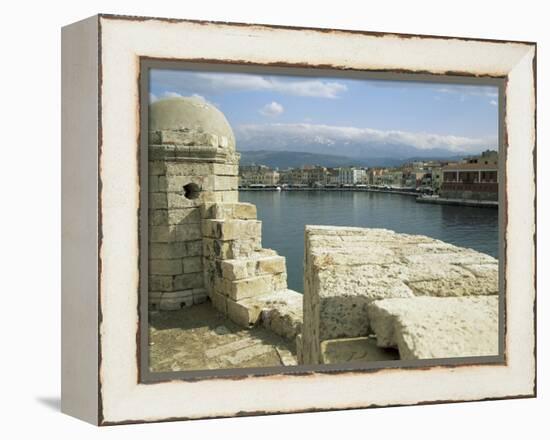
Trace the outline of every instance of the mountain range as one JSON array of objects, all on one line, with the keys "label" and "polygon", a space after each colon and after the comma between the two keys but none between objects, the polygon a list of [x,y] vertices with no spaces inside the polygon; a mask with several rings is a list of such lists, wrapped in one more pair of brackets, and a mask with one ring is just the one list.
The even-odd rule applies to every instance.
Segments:
[{"label": "mountain range", "polygon": [[449,154],[437,156],[413,156],[402,159],[393,157],[384,157],[384,156],[365,158],[352,157],[330,154],[325,154],[297,151],[277,151],[257,150],[253,151],[249,150],[239,151],[241,155],[240,165],[263,165],[278,169],[297,168],[306,165],[317,165],[327,167],[343,167],[347,166],[370,167],[393,167],[417,160],[457,160],[463,157]]}]

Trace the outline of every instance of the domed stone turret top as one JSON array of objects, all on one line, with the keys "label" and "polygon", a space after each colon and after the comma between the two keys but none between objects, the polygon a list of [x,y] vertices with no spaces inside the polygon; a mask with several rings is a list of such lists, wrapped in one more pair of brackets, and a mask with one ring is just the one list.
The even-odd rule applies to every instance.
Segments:
[{"label": "domed stone turret top", "polygon": [[233,132],[230,125],[222,112],[212,105],[200,98],[194,97],[176,97],[158,100],[150,105],[149,120],[149,131],[180,130],[189,130],[206,133],[212,135],[225,138],[226,142],[220,142],[220,144],[225,144],[225,148],[235,152],[235,140]]}]

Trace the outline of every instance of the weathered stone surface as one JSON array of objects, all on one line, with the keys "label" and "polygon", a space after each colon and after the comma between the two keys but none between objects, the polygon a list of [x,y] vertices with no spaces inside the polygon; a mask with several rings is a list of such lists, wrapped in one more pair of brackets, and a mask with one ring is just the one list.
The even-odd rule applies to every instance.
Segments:
[{"label": "weathered stone surface", "polygon": [[193,273],[174,276],[174,288],[177,290],[183,290],[188,289],[199,288],[203,287],[203,275],[201,272]]},{"label": "weathered stone surface", "polygon": [[183,307],[190,307],[193,303],[193,296],[191,290],[182,291],[163,292],[160,301],[159,310],[177,310]]},{"label": "weathered stone surface", "polygon": [[189,273],[202,272],[202,258],[197,256],[193,257],[187,257],[183,259],[183,272],[187,274]]},{"label": "weathered stone surface", "polygon": [[248,203],[217,203],[213,204],[205,204],[202,209],[202,214],[204,219],[231,220],[231,219],[252,220],[256,220],[256,209],[255,205]]},{"label": "weathered stone surface", "polygon": [[321,363],[326,364],[336,364],[354,362],[371,362],[399,360],[399,353],[395,350],[378,347],[375,337],[359,337],[357,338],[349,338],[328,340],[321,342]]},{"label": "weathered stone surface", "polygon": [[211,301],[214,308],[220,312],[225,316],[227,315],[227,297],[214,291],[211,291],[209,295]]},{"label": "weathered stone surface", "polygon": [[151,370],[155,372],[204,370],[229,368],[283,366],[296,364],[291,342],[279,337],[261,326],[246,329],[233,323],[212,307],[211,303],[207,302],[190,308],[183,308],[176,311],[151,313],[149,331],[149,349]]},{"label": "weathered stone surface", "polygon": [[221,175],[236,176],[238,175],[238,165],[230,164],[224,164],[214,163],[213,166],[213,173],[217,175]]},{"label": "weathered stone surface", "polygon": [[232,259],[245,258],[249,257],[258,250],[261,249],[261,242],[259,238],[226,241],[207,238],[203,238],[203,252],[204,256],[226,260],[227,259]]},{"label": "weathered stone surface", "polygon": [[280,256],[271,256],[269,257],[261,258],[257,260],[256,267],[257,274],[278,274],[282,273],[286,271],[286,261],[284,257]]},{"label": "weathered stone surface", "polygon": [[172,209],[167,212],[167,223],[172,225],[179,224],[198,224],[195,226],[199,229],[201,220],[200,210],[197,208],[189,208],[185,209]]},{"label": "weathered stone surface", "polygon": [[159,260],[149,259],[149,273],[152,275],[177,275],[183,273],[183,268],[181,259],[172,259]]},{"label": "weathered stone surface", "polygon": [[165,175],[166,171],[166,163],[163,161],[149,161],[149,168],[148,166],[149,173],[149,177],[154,176]]},{"label": "weathered stone surface", "polygon": [[203,245],[202,240],[192,240],[190,241],[186,241],[185,245],[186,247],[186,256],[202,256],[203,254]]},{"label": "weathered stone surface", "polygon": [[238,203],[234,204],[233,213],[233,218],[238,219],[248,219],[252,220],[257,218],[257,210],[255,205],[248,203]]},{"label": "weathered stone surface", "polygon": [[149,209],[166,209],[168,206],[168,201],[166,193],[158,192],[160,193],[149,193],[149,199],[148,201]]},{"label": "weathered stone surface", "polygon": [[149,291],[168,291],[173,290],[173,276],[149,276]]},{"label": "weathered stone surface", "polygon": [[273,282],[271,276],[258,276],[235,281],[231,282],[227,294],[232,300],[238,301],[242,299],[265,294],[273,292]]},{"label": "weathered stone surface", "polygon": [[300,334],[302,326],[302,311],[303,295],[297,292],[287,289],[247,298],[238,302],[240,307],[247,310],[247,314],[253,318],[251,322],[257,323],[260,321],[263,326],[288,340],[293,341]]},{"label": "weathered stone surface", "polygon": [[429,297],[420,297],[405,299],[388,299],[376,301],[370,304],[367,311],[370,324],[377,336],[378,345],[382,347],[398,347],[401,359],[420,359],[443,358],[498,355],[498,295],[491,296],[449,297],[445,298]]},{"label": "weathered stone surface", "polygon": [[258,239],[261,235],[261,222],[257,220],[209,220],[203,220],[202,225],[203,236],[226,241],[233,240]]},{"label": "weathered stone surface", "polygon": [[[194,145],[213,145],[213,139],[216,139],[215,146],[224,145],[227,150],[234,150],[235,142],[232,130],[223,113],[213,106],[200,99],[192,97],[177,97],[179,98],[162,99],[150,105],[150,119],[149,130],[153,132],[163,132],[168,131],[173,136],[179,135],[187,141],[179,138],[174,139],[174,143]],[[227,138],[223,142],[221,138]],[[203,138],[208,135],[208,139]]]},{"label": "weathered stone surface", "polygon": [[234,301],[228,298],[227,301],[227,316],[234,322],[239,325],[243,327],[250,327],[255,325],[259,321],[261,312],[261,308],[259,304],[249,303],[245,303]]},{"label": "weathered stone surface", "polygon": [[373,301],[388,298],[413,298],[420,296],[456,297],[461,296],[496,295],[498,291],[498,261],[490,256],[468,249],[458,247],[428,237],[396,233],[388,230],[378,229],[306,226],[306,240],[304,310],[304,331],[303,352],[306,363],[315,363],[319,361],[321,341],[331,339],[367,336],[369,331],[367,308]]}]

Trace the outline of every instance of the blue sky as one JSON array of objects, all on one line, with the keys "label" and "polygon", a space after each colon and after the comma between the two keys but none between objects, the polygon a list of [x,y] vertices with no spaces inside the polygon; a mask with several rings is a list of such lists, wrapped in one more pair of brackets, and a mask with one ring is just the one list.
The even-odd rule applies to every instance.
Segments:
[{"label": "blue sky", "polygon": [[346,143],[363,143],[367,149],[369,143],[408,144],[420,149],[442,148],[454,153],[476,153],[488,148],[496,149],[498,130],[498,88],[491,86],[475,86],[444,83],[428,83],[298,76],[262,75],[254,74],[153,69],[150,75],[150,92],[152,101],[172,96],[197,96],[217,106],[225,115],[235,131],[237,142],[245,146],[260,142],[263,149],[269,149],[272,143],[275,149],[284,149],[284,139],[288,139],[288,145],[295,145],[300,142],[317,142],[321,145],[342,145]]}]

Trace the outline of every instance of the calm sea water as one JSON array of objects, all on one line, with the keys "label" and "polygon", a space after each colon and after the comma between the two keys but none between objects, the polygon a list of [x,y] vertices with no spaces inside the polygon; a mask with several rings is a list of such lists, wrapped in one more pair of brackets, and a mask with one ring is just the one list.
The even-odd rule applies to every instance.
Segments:
[{"label": "calm sea water", "polygon": [[414,197],[392,194],[361,192],[281,191],[241,191],[239,195],[240,201],[253,203],[257,206],[258,219],[262,220],[262,245],[266,248],[271,248],[287,258],[288,285],[290,289],[303,292],[304,228],[306,224],[387,228],[401,233],[420,234],[439,239],[452,244],[477,250],[498,258],[498,210],[494,209],[424,204],[416,203]]}]

